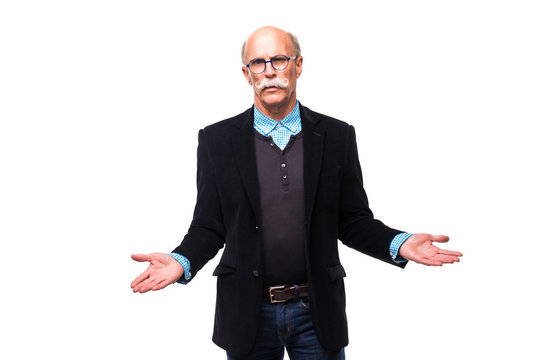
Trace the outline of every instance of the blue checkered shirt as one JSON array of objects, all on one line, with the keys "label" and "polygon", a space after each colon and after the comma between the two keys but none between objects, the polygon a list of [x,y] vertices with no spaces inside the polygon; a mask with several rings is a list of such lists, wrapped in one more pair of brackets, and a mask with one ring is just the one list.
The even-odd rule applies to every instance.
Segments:
[{"label": "blue checkered shirt", "polygon": [[[293,110],[285,118],[280,121],[273,120],[263,114],[254,105],[254,128],[261,134],[265,136],[271,136],[274,142],[281,150],[285,149],[291,135],[296,135],[302,130],[298,100]],[[398,252],[401,245],[413,234],[409,233],[400,233],[393,238],[389,250],[393,260],[397,263],[407,262],[406,260],[398,256]],[[169,254],[180,263],[184,269],[184,276],[178,282],[183,283],[187,283],[191,277],[189,260],[180,254],[173,253]]]},{"label": "blue checkered shirt", "polygon": [[286,147],[291,135],[296,135],[302,130],[298,101],[293,110],[286,117],[280,121],[274,120],[266,116],[259,111],[255,105],[254,108],[254,128],[261,134],[265,136],[271,136],[275,144],[282,150]]}]

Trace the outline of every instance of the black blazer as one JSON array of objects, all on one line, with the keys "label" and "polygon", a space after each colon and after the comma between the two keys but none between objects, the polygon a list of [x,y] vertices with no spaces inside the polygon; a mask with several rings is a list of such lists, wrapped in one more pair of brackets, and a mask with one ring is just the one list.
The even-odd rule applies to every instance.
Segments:
[{"label": "black blazer", "polygon": [[[226,350],[237,354],[249,353],[254,343],[257,332],[260,306],[262,298],[264,270],[262,266],[261,245],[261,216],[253,132],[253,107],[236,116],[211,125],[199,131],[197,182],[198,194],[192,222],[188,232],[180,245],[172,251],[186,256],[190,261],[192,278],[225,245],[222,257],[213,274],[217,277],[217,294],[213,342]],[[314,327],[321,345],[328,350],[336,350],[348,345],[347,321],[345,312],[344,269],[339,260],[337,238],[350,247],[394,265],[389,252],[390,241],[401,231],[390,228],[373,218],[364,189],[358,155],[354,128],[346,123],[312,111],[300,104],[304,152],[304,173],[306,244],[310,304]]]}]

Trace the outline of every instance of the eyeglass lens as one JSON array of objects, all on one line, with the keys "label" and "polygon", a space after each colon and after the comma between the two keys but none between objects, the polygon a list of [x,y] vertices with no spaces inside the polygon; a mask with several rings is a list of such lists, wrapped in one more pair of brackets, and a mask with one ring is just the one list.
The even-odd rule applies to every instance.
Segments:
[{"label": "eyeglass lens", "polygon": [[[289,61],[286,56],[279,55],[274,57],[270,60],[271,64],[275,70],[280,71],[284,70],[288,65]],[[266,61],[263,59],[255,59],[250,62],[249,67],[253,73],[258,74],[264,72],[266,68]]]}]

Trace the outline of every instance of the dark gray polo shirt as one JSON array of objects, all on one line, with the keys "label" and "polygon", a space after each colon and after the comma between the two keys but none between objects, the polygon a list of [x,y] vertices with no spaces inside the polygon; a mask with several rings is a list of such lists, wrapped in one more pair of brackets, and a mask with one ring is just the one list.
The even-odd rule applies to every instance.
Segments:
[{"label": "dark gray polo shirt", "polygon": [[271,137],[265,137],[254,129],[256,159],[259,183],[262,220],[263,276],[265,285],[302,284],[307,282],[305,235],[305,224],[303,166],[303,147],[302,132],[291,136],[287,145],[283,151],[274,143]]}]

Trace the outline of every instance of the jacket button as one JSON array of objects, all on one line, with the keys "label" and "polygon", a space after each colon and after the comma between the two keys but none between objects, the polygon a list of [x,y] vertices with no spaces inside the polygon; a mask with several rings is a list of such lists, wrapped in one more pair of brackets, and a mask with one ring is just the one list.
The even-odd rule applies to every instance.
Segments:
[{"label": "jacket button", "polygon": [[259,230],[259,226],[255,226],[255,229],[258,230]]},{"label": "jacket button", "polygon": [[259,274],[257,270],[253,270],[253,273],[254,277],[258,278],[259,276]]}]

